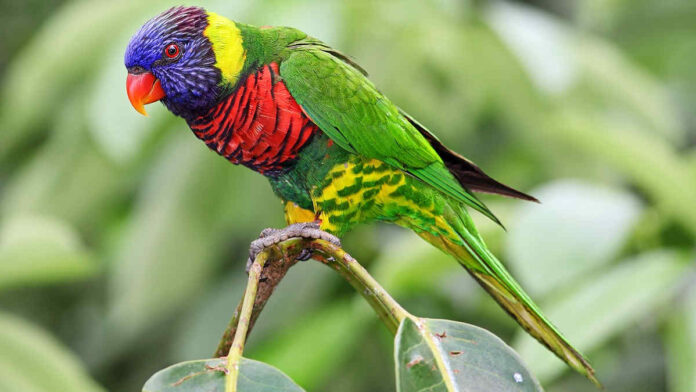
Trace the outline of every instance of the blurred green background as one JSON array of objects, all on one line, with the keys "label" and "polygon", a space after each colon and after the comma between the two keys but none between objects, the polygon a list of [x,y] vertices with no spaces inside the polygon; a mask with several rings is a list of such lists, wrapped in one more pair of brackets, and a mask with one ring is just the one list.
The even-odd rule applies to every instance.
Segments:
[{"label": "blurred green background", "polygon": [[[384,92],[454,148],[475,161],[494,177],[539,197],[541,205],[496,197],[483,197],[508,228],[507,233],[477,215],[482,234],[554,322],[591,359],[608,391],[693,392],[696,388],[696,87],[696,3],[691,0],[483,1],[447,0],[236,1],[220,0],[199,3],[232,19],[259,25],[294,25],[355,57]],[[179,361],[210,357],[241,293],[248,243],[266,226],[283,226],[282,209],[263,177],[222,160],[194,138],[182,120],[174,118],[160,105],[151,105],[147,119],[130,108],[125,92],[123,53],[129,38],[143,22],[178,1],[15,1],[0,1],[0,314],[0,391],[136,391],[157,370]],[[332,271],[312,261],[295,266],[280,287],[254,329],[246,356],[278,366],[309,391],[393,391],[392,338],[364,302]],[[595,390],[532,340],[452,261],[403,229],[375,224],[357,229],[343,243],[412,314],[458,320],[486,327],[514,346],[550,392]]]}]

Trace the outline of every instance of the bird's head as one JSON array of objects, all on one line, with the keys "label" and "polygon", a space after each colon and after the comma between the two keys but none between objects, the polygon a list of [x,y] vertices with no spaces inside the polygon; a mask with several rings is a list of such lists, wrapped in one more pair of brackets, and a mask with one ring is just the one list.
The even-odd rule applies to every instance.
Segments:
[{"label": "bird's head", "polygon": [[244,64],[246,55],[242,43],[242,35],[235,23],[225,18],[197,7],[176,7],[168,10],[146,22],[130,40],[125,55],[125,65],[128,71],[127,82],[127,94],[134,108],[142,114],[146,113],[143,105],[161,100],[170,111],[177,115],[187,118],[195,115],[214,106],[224,92],[236,83]]}]

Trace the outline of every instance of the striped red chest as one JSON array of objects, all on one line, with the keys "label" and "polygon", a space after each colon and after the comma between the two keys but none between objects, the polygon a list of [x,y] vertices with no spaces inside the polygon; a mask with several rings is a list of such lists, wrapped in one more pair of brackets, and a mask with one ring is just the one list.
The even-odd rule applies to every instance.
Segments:
[{"label": "striped red chest", "polygon": [[319,129],[304,113],[279,77],[277,63],[272,63],[249,75],[237,88],[236,91],[205,114],[189,121],[189,126],[197,137],[202,140],[212,149],[233,163],[245,165],[263,174],[271,174],[282,171],[292,163],[301,149]]}]

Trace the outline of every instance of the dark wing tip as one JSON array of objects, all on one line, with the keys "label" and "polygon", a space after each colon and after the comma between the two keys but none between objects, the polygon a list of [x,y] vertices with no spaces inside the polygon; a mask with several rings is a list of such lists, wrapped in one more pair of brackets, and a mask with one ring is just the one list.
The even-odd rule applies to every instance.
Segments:
[{"label": "dark wing tip", "polygon": [[457,171],[451,167],[445,163],[459,181],[463,185],[476,192],[494,194],[542,204],[537,198],[500,183],[481,172],[482,176],[472,176],[465,172],[459,175]]},{"label": "dark wing tip", "polygon": [[403,116],[415,127],[430,144],[443,161],[446,166],[457,179],[463,187],[476,192],[495,194],[533,202],[540,203],[538,199],[499,182],[487,175],[475,164],[459,154],[446,147],[431,133],[423,126],[410,116],[404,112],[400,111]]}]

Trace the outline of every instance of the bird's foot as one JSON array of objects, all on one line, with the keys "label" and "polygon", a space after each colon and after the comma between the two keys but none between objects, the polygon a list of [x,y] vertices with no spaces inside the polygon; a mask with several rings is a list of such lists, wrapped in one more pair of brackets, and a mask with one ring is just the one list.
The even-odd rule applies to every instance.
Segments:
[{"label": "bird's foot", "polygon": [[[321,239],[340,247],[342,242],[335,236],[319,229],[319,222],[315,221],[313,222],[308,222],[292,224],[282,229],[267,228],[261,231],[259,238],[253,241],[250,246],[249,253],[249,257],[246,268],[248,272],[257,255],[266,248],[291,238]],[[311,249],[303,249],[297,258],[297,260],[303,261],[307,260],[311,257],[312,253]]]}]

